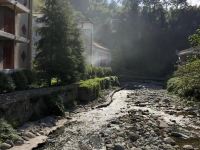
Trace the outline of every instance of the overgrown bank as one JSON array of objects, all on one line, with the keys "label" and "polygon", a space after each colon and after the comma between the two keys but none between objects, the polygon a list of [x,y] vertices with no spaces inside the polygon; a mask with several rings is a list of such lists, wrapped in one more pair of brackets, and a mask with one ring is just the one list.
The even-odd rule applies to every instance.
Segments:
[{"label": "overgrown bank", "polygon": [[[20,94],[23,99],[20,99],[17,95],[17,99],[15,101],[11,98],[16,98],[16,95],[9,97],[9,101],[8,101],[3,104],[2,98],[6,95],[12,95],[12,93],[4,94],[4,96],[1,96],[0,103],[0,118],[6,118],[0,120],[0,125],[2,130],[0,130],[0,150],[3,143],[12,141],[13,145],[18,144],[23,141],[18,135],[17,131],[12,127],[16,127],[27,121],[31,120],[35,120],[39,119],[48,115],[63,116],[65,115],[66,108],[72,107],[75,103],[87,103],[96,99],[100,96],[100,92],[104,89],[108,89],[113,86],[118,86],[119,84],[118,78],[114,76],[108,77],[101,77],[103,78],[98,77],[80,82],[79,84],[76,84],[71,87],[62,87],[51,91],[53,92],[45,92],[50,90],[52,88],[39,89],[23,91],[24,95]],[[34,91],[36,94],[29,93],[27,94],[25,93],[30,91]],[[53,89],[58,87],[52,87]]]},{"label": "overgrown bank", "polygon": [[192,100],[200,100],[200,59],[196,59],[196,60],[189,62],[182,66],[179,66],[178,70],[174,73],[173,77],[168,81],[167,87],[169,92],[179,95],[181,97],[186,98]]}]

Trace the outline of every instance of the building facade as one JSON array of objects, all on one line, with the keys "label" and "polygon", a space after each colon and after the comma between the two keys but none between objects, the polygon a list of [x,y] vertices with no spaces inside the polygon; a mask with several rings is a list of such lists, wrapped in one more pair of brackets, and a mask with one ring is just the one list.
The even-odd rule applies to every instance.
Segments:
[{"label": "building facade", "polygon": [[78,28],[80,29],[82,38],[85,51],[84,51],[83,55],[87,64],[92,64],[93,47],[93,29],[94,31],[93,23],[88,19],[86,20],[84,20],[78,21]]},{"label": "building facade", "polygon": [[182,50],[177,53],[178,57],[178,63],[181,64],[185,64],[185,63],[189,58],[194,57],[200,57],[200,46],[196,46],[198,47],[193,47],[188,49]]},{"label": "building facade", "polygon": [[0,70],[26,69],[30,69],[31,67],[32,61],[31,57],[32,53],[31,51],[32,23],[32,0],[0,0]]},{"label": "building facade", "polygon": [[84,20],[78,21],[78,28],[80,29],[82,38],[83,39],[84,49],[85,49],[84,54],[83,53],[86,63],[94,66],[103,67],[110,67],[111,63],[111,53],[109,49],[104,47],[101,45],[97,43],[93,40],[94,32],[94,26],[92,22],[88,19]]}]

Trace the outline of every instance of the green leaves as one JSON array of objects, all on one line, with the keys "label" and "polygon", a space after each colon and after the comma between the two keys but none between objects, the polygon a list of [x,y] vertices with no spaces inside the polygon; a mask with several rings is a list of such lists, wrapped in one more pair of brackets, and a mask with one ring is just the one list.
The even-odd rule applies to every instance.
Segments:
[{"label": "green leaves", "polygon": [[175,71],[174,77],[169,80],[167,85],[168,91],[178,95],[182,97],[188,98],[190,99],[199,100],[200,96],[200,59],[198,59],[195,61],[190,62],[183,66],[180,66],[176,72]]},{"label": "green leaves", "polygon": [[197,29],[196,33],[190,36],[189,39],[190,42],[192,46],[199,46],[200,44],[200,29]]},{"label": "green leaves", "polygon": [[61,81],[61,84],[71,83],[77,81],[81,75],[84,71],[84,60],[82,55],[83,49],[82,43],[80,39],[80,34],[77,28],[73,18],[73,13],[69,5],[68,0],[46,0],[45,5],[42,11],[44,15],[42,18],[38,19],[38,22],[42,23],[44,26],[39,29],[39,33],[41,37],[37,45],[38,54],[36,58],[35,68],[44,75],[46,75],[42,77],[51,85],[51,78],[56,78]]}]

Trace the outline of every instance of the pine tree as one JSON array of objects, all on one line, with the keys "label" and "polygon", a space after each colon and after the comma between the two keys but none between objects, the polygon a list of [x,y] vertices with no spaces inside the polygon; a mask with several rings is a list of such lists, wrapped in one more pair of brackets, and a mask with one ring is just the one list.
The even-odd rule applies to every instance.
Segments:
[{"label": "pine tree", "polygon": [[84,70],[84,65],[82,53],[83,51],[83,47],[80,39],[79,30],[76,28],[77,26],[73,20],[73,15],[68,0],[45,0],[45,5],[42,9],[43,17],[39,18],[38,22],[44,25],[38,31],[41,37],[41,38],[37,44],[37,53],[35,66],[37,70],[41,73],[44,80],[49,84],[51,84],[51,78],[55,78],[63,84],[75,82],[80,77]]}]

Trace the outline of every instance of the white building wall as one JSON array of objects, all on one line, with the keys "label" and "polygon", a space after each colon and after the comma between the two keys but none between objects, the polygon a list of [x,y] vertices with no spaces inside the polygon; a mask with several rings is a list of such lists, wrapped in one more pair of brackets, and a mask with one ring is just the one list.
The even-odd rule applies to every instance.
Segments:
[{"label": "white building wall", "polygon": [[[29,47],[29,43],[17,43],[15,44],[14,59],[14,68],[16,69],[21,68],[19,69],[24,69],[30,67],[28,66],[29,60],[27,59],[31,59],[28,56]],[[19,13],[21,14],[16,14],[16,16],[15,21],[16,19],[15,26],[15,35],[18,36],[26,38],[29,40],[30,40],[28,36],[29,36],[29,23],[28,25],[29,14],[27,13]],[[28,8],[29,6],[29,0],[18,0],[18,2],[19,2]]]}]

